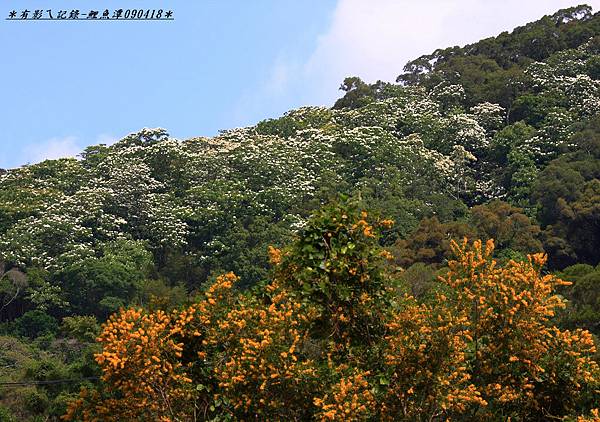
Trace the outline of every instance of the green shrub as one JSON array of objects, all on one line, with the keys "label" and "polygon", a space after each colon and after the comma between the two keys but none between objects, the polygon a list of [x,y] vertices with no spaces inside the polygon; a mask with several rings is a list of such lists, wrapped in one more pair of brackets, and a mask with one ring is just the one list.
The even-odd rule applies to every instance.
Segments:
[{"label": "green shrub", "polygon": [[23,400],[25,410],[34,414],[40,414],[46,412],[50,405],[50,401],[45,391],[33,387],[24,391]]},{"label": "green shrub", "polygon": [[72,316],[63,318],[61,328],[62,332],[66,335],[77,339],[84,342],[93,342],[99,333],[100,327],[95,316]]},{"label": "green shrub", "polygon": [[55,335],[58,331],[58,322],[54,318],[42,311],[38,310],[31,311],[28,311],[19,318],[15,320],[14,328],[16,334],[24,337],[35,338],[39,336],[48,334]]},{"label": "green shrub", "polygon": [[10,410],[5,407],[0,405],[0,422],[17,422],[17,420],[14,416],[10,411]]}]

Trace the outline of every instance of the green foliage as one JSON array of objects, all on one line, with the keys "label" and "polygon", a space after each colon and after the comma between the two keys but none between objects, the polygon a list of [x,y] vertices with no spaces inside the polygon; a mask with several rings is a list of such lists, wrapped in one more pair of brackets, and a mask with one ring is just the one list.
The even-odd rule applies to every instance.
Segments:
[{"label": "green foliage", "polygon": [[164,281],[159,279],[160,280],[147,280],[141,283],[136,301],[141,305],[150,309],[160,309],[167,311],[177,308],[185,304],[188,299],[188,294],[186,288],[180,285],[172,287],[166,285]]},{"label": "green foliage", "polygon": [[399,274],[399,277],[411,295],[418,299],[422,299],[426,297],[437,284],[437,274],[436,270],[433,266],[425,264],[421,262],[417,262]]},{"label": "green foliage", "polygon": [[27,290],[27,299],[35,308],[45,312],[51,310],[63,309],[68,308],[69,304],[64,298],[61,286],[51,283],[48,271],[43,270],[39,268],[33,267],[28,269],[27,274],[30,286]]},{"label": "green foliage", "polygon": [[464,237],[472,237],[476,234],[474,230],[463,222],[459,222],[441,223],[436,217],[422,219],[418,227],[405,239],[399,240],[393,249],[397,264],[403,268],[407,268],[418,262],[426,264],[441,265],[449,256],[451,252],[450,247],[450,243],[452,239],[460,239]]},{"label": "green foliage", "polygon": [[67,374],[65,366],[56,359],[49,357],[33,362],[25,368],[25,374],[28,379],[39,381],[47,381],[55,379],[61,379],[66,378]]},{"label": "green foliage", "polygon": [[256,129],[259,134],[266,135],[271,135],[280,136],[285,138],[294,135],[299,128],[297,124],[293,119],[284,116],[278,119],[271,119],[262,121],[258,123]]},{"label": "green foliage", "polygon": [[419,224],[405,239],[401,239],[396,242],[393,249],[397,264],[405,269],[417,263],[422,263],[438,267],[444,263],[451,253],[450,243],[453,239],[459,241],[464,238],[488,238],[495,239],[501,257],[513,254],[524,254],[530,251],[543,251],[543,246],[540,240],[540,228],[531,221],[529,217],[523,214],[522,210],[502,201],[493,201],[487,204],[472,207],[467,218],[462,221],[451,221],[443,223],[436,217],[422,219]]},{"label": "green foliage", "polygon": [[61,329],[67,336],[75,338],[83,342],[93,342],[99,333],[100,327],[97,320],[94,316],[72,316],[68,317],[64,317],[61,325]]},{"label": "green foliage", "polygon": [[10,411],[10,410],[4,407],[5,406],[0,406],[0,422],[17,422],[17,420],[14,416]]},{"label": "green foliage", "polygon": [[536,129],[522,122],[518,122],[503,128],[495,134],[490,146],[490,158],[501,165],[506,165],[508,162],[508,155],[511,151],[524,144],[525,141],[533,137]]},{"label": "green foliage", "polygon": [[589,330],[595,334],[600,336],[600,266],[595,268],[590,265],[584,264],[576,264],[562,270],[558,275],[573,284],[564,288],[562,292],[569,301],[569,306],[560,314],[560,323],[564,326],[570,328],[579,327],[583,327]]},{"label": "green foliage", "polygon": [[28,337],[32,339],[41,336],[48,335],[53,335],[57,333],[59,327],[56,319],[40,310],[33,310],[25,313],[20,317],[15,320],[14,327],[15,333],[22,336]]},{"label": "green foliage", "polygon": [[494,239],[496,247],[500,250],[507,249],[524,254],[543,251],[543,246],[539,239],[540,227],[532,223],[529,217],[522,213],[521,209],[512,206],[508,203],[500,201],[493,201],[485,205],[479,205],[472,208],[470,221],[472,226],[476,229],[478,237]]},{"label": "green foliage", "polygon": [[534,127],[539,127],[542,121],[544,120],[549,109],[559,105],[559,99],[547,96],[536,94],[525,94],[516,99],[513,104],[513,110],[511,114],[511,120],[515,122],[522,121]]},{"label": "green foliage", "polygon": [[33,414],[42,414],[46,412],[50,404],[50,401],[47,395],[43,390],[39,390],[35,388],[31,388],[21,392],[24,406],[25,410]]},{"label": "green foliage", "polygon": [[76,398],[76,394],[74,393],[61,392],[60,394],[53,399],[49,406],[48,411],[48,415],[50,418],[57,419],[64,415],[66,413],[69,402]]},{"label": "green foliage", "polygon": [[83,314],[92,312],[100,317],[105,317],[126,304],[134,297],[141,283],[148,274],[151,259],[149,254],[141,244],[134,242],[126,242],[121,241],[104,246],[104,256],[85,258],[65,267],[58,275],[62,284],[68,292],[67,297],[73,311]]},{"label": "green foliage", "polygon": [[540,174],[533,186],[532,199],[537,202],[539,209],[539,220],[544,231],[546,249],[550,254],[550,265],[556,268],[563,268],[579,261],[595,265],[600,260],[596,252],[600,246],[600,236],[597,231],[588,229],[598,224],[598,207],[600,195],[600,140],[597,120],[592,120],[579,135],[574,136],[573,141],[577,146],[574,151],[563,155],[550,163]]},{"label": "green foliage", "polygon": [[[318,211],[308,222],[290,255],[289,261],[284,258],[284,266],[301,268],[294,276],[299,290],[314,301],[318,302],[326,308],[331,308],[357,300],[361,292],[373,292],[382,289],[382,277],[378,269],[382,259],[377,243],[373,221],[367,221],[368,214],[364,211],[360,211],[355,204],[349,203],[329,205]],[[359,268],[354,264],[361,262]]]},{"label": "green foliage", "polygon": [[339,89],[346,92],[343,98],[337,100],[334,106],[336,108],[358,108],[366,105],[373,100],[374,92],[373,88],[357,77],[350,77],[345,78]]}]

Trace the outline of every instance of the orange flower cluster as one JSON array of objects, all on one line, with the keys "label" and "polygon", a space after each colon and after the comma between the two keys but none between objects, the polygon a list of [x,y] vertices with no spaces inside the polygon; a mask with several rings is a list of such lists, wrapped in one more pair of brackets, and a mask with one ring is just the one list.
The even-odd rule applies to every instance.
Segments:
[{"label": "orange flower cluster", "polygon": [[281,250],[271,246],[268,247],[269,260],[271,264],[275,266],[280,264],[282,260],[282,254]]},{"label": "orange flower cluster", "polygon": [[600,422],[600,409],[595,408],[597,409],[592,409],[590,416],[580,416],[577,418],[577,422]]},{"label": "orange flower cluster", "polygon": [[[357,229],[361,230],[364,236],[372,238],[376,237],[374,231],[374,227],[366,221],[368,214],[366,211],[362,211],[360,220],[356,223],[352,225],[352,231]],[[392,220],[383,220],[388,224]]]},{"label": "orange flower cluster", "polygon": [[355,373],[349,376],[341,378],[338,383],[333,385],[330,394],[326,394],[321,398],[314,398],[314,404],[319,410],[315,416],[317,420],[326,421],[354,421],[365,420],[374,415],[376,406],[376,402],[367,379],[371,372],[365,372],[355,371]]}]

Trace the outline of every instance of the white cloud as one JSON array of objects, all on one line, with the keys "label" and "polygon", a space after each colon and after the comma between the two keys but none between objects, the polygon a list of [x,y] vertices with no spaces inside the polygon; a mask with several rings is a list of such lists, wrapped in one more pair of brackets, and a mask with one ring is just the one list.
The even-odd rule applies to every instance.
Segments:
[{"label": "white cloud", "polygon": [[[83,150],[88,143],[82,142],[77,136],[69,136],[61,138],[56,137],[27,146],[23,149],[21,162],[26,163],[33,164],[41,162],[45,160],[53,159],[77,157]],[[109,134],[99,134],[93,144],[102,144],[111,145],[119,139]]]},{"label": "white cloud", "polygon": [[280,55],[271,66],[269,72],[260,84],[245,91],[237,100],[233,108],[230,112],[232,124],[236,126],[244,126],[256,123],[259,119],[275,117],[272,113],[282,112],[287,110],[295,105],[303,104],[297,102],[298,98],[294,98],[294,94],[293,90],[298,86],[296,78],[300,77],[303,73],[303,64],[294,59],[287,56]]},{"label": "white cloud", "polygon": [[[566,0],[504,0],[500,2],[485,0],[339,0],[328,28],[319,38],[315,49],[310,57],[300,65],[298,60],[285,62],[280,59],[273,64],[271,72],[263,86],[256,88],[253,102],[276,101],[287,96],[290,104],[330,104],[341,95],[337,89],[346,76],[358,76],[369,83],[377,80],[394,81],[408,61],[440,48],[471,43],[515,28],[553,13],[559,9],[577,5],[578,1]],[[600,0],[586,1],[596,10],[600,8]]]},{"label": "white cloud", "polygon": [[290,78],[294,73],[298,71],[298,66],[290,60],[285,60],[279,57],[271,68],[271,72],[263,88],[266,93],[273,95],[282,95],[290,82]]},{"label": "white cloud", "polygon": [[54,138],[28,146],[24,152],[24,162],[32,163],[37,163],[49,159],[56,159],[61,158],[74,157],[81,152],[81,148],[77,141],[77,138],[73,136],[69,136],[64,138]]}]

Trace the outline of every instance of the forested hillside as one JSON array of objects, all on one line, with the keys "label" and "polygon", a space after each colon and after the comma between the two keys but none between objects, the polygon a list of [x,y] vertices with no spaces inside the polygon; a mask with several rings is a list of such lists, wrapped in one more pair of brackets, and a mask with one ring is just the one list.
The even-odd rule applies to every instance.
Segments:
[{"label": "forested hillside", "polygon": [[[395,84],[347,78],[340,87],[345,93],[332,108],[304,107],[250,127],[227,130],[212,138],[172,139],[164,129],[144,129],[113,144],[88,147],[78,159],[60,159],[0,172],[0,420],[55,420],[67,411],[74,420],[235,420],[239,419],[344,420],[510,420],[587,419],[600,400],[600,377],[593,337],[600,334],[600,17],[587,6],[578,6],[468,46],[440,49],[408,63]],[[100,325],[121,308],[129,308],[115,315],[101,332]],[[158,381],[135,385],[143,377]]]}]

